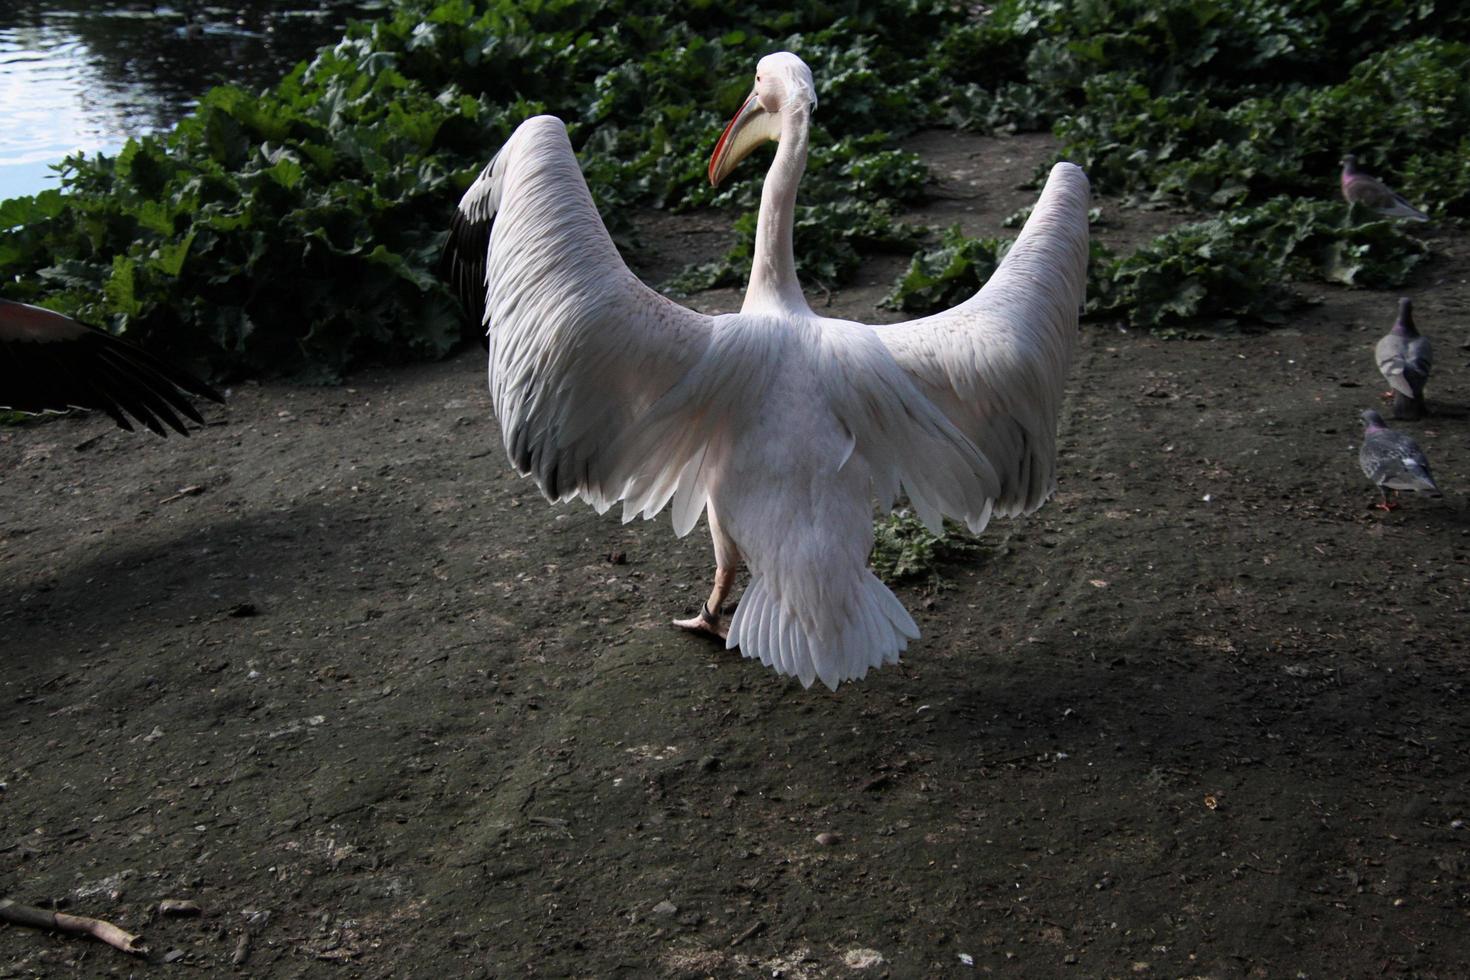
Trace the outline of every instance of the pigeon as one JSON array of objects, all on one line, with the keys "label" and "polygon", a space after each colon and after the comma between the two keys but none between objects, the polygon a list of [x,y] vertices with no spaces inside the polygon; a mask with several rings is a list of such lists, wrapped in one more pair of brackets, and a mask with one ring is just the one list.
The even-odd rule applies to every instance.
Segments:
[{"label": "pigeon", "polygon": [[1432,355],[1430,341],[1417,331],[1412,312],[1412,300],[1401,297],[1397,319],[1389,332],[1379,340],[1375,349],[1375,359],[1381,374],[1390,383],[1394,418],[1409,420],[1422,418],[1427,412],[1423,392],[1431,369]]},{"label": "pigeon", "polygon": [[1380,490],[1382,501],[1374,506],[1386,511],[1394,509],[1398,505],[1390,501],[1389,491],[1410,490],[1438,497],[1442,495],[1431,474],[1427,461],[1414,439],[1388,428],[1377,411],[1370,409],[1361,412],[1365,428],[1364,441],[1359,454],[1359,461],[1363,472]]},{"label": "pigeon", "polygon": [[1396,217],[1428,222],[1429,216],[1414,207],[1380,180],[1358,169],[1354,155],[1347,155],[1342,159],[1341,188],[1344,199],[1350,203],[1358,203],[1374,209],[1386,217]]}]

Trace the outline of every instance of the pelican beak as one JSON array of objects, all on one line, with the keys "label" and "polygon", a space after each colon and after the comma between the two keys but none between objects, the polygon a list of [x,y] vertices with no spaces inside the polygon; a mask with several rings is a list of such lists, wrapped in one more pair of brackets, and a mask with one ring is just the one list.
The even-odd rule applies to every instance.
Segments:
[{"label": "pelican beak", "polygon": [[766,141],[778,139],[780,134],[780,118],[778,114],[766,111],[760,104],[757,95],[753,92],[725,128],[715,148],[709,163],[708,174],[712,186],[717,186],[734,168],[738,163],[758,146]]}]

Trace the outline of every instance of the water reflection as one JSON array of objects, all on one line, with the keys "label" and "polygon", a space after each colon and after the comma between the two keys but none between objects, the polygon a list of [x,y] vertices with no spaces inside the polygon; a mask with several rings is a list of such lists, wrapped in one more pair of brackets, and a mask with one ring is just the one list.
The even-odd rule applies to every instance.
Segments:
[{"label": "water reflection", "polygon": [[340,37],[348,19],[377,16],[392,4],[387,0],[248,0],[227,4],[179,1],[171,4],[122,0],[7,0],[0,4],[0,100],[5,124],[0,127],[0,199],[57,186],[49,166],[74,150],[115,152],[129,137],[171,127],[209,86],[226,81],[256,88],[274,83],[294,64]]}]

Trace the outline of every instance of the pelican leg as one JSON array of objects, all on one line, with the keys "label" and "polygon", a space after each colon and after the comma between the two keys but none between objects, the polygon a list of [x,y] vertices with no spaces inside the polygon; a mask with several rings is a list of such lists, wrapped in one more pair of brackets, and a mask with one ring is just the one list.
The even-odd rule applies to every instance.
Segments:
[{"label": "pelican leg", "polygon": [[721,530],[712,502],[707,509],[717,563],[712,590],[708,600],[695,617],[683,620],[674,620],[673,624],[687,630],[706,633],[724,640],[728,634],[729,622],[723,613],[723,607],[733,587],[741,559],[740,553],[734,541]]}]

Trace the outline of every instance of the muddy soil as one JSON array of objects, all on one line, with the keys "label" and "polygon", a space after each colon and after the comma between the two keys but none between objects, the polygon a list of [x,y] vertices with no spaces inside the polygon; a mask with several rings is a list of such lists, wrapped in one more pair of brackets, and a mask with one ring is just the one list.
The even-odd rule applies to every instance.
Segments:
[{"label": "muddy soil", "polygon": [[[100,416],[53,419],[0,430],[0,785],[0,896],[106,918],[144,935],[150,954],[133,959],[95,942],[0,925],[0,976],[543,977],[1113,977],[1470,976],[1470,564],[1469,242],[1461,232],[1428,228],[1437,257],[1413,285],[1421,326],[1438,344],[1430,419],[1410,425],[1447,492],[1383,514],[1357,466],[1358,411],[1381,403],[1370,347],[1394,318],[1394,294],[1326,289],[1289,329],[1186,343],[1085,326],[1063,415],[1059,493],[1034,518],[992,524],[979,559],[897,591],[924,631],[899,664],[833,693],[811,690],[668,625],[698,607],[713,568],[706,531],[675,539],[666,517],[624,526],[579,504],[553,507],[506,466],[476,350],[439,364],[361,374],[339,389],[242,384],[189,440],[122,433]],[[1036,193],[1021,186],[1052,151],[1046,139],[990,140],[938,132],[916,140],[942,180],[926,219],[989,234]],[[637,262],[650,279],[720,247],[729,215],[650,219]],[[902,260],[883,258],[830,303],[834,311],[867,318]],[[1184,218],[1103,203],[1101,237],[1124,242]],[[158,916],[167,898],[197,901],[200,918]],[[704,309],[731,308],[731,292],[695,297]]]}]

